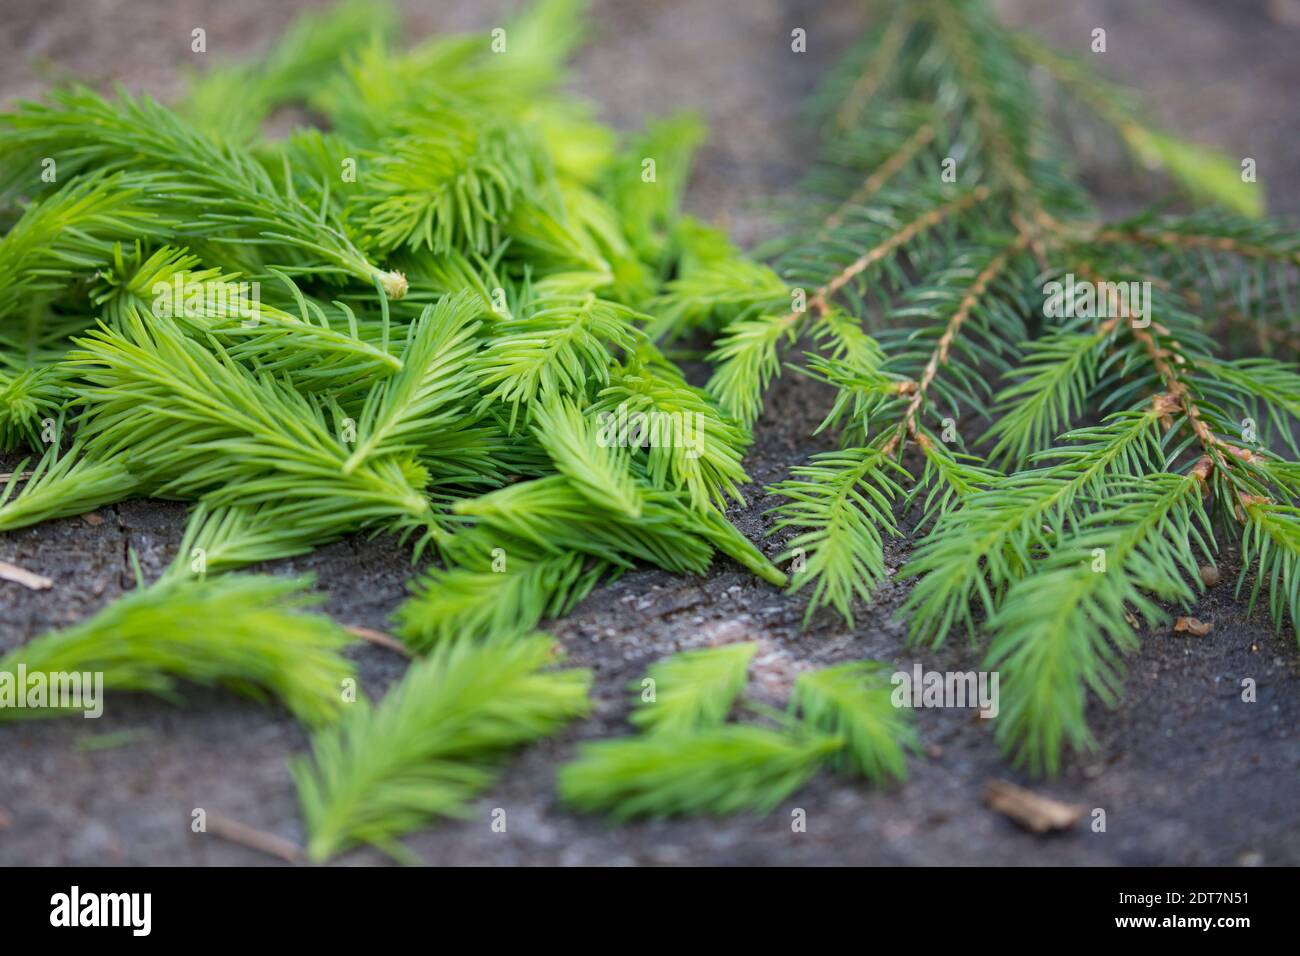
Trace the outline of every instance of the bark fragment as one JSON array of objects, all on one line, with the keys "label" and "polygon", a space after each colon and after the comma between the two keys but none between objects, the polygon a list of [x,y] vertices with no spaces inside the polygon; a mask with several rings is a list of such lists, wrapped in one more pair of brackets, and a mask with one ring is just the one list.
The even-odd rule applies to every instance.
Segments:
[{"label": "bark fragment", "polygon": [[1004,780],[994,779],[986,783],[984,793],[985,805],[996,812],[1001,813],[1026,830],[1039,834],[1072,828],[1082,816],[1084,809],[1081,805],[1067,804],[1038,794]]},{"label": "bark fragment", "polygon": [[0,560],[0,579],[21,585],[33,590],[46,590],[52,587],[54,583],[51,579],[6,562]]}]

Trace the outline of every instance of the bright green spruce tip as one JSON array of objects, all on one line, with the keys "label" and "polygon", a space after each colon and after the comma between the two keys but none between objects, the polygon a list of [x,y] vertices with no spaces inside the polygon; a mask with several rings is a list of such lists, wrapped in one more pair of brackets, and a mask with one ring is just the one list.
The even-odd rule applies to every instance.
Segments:
[{"label": "bright green spruce tip", "polygon": [[1157,128],[1127,90],[1103,80],[1077,59],[1060,55],[1032,36],[1021,33],[1010,35],[1014,48],[1031,62],[1047,71],[1065,90],[1116,132],[1125,147],[1139,163],[1151,170],[1162,170],[1186,192],[1197,198],[1254,219],[1263,218],[1266,212],[1264,190],[1254,181],[1243,178],[1243,170],[1247,157],[1231,157],[1222,151],[1194,143]]},{"label": "bright green spruce tip", "polygon": [[[700,813],[768,812],[793,794],[821,768],[837,769],[879,784],[902,781],[907,776],[907,753],[918,749],[909,709],[895,708],[884,665],[869,660],[800,673],[786,711],[774,711],[756,701],[741,698],[756,644],[744,642],[679,653],[652,666],[640,684],[629,720],[642,733],[581,745],[576,758],[558,770],[557,789],[561,799],[576,810],[603,813],[615,820]],[[739,697],[744,705],[735,709],[765,722],[726,722]]]},{"label": "bright green spruce tip", "polygon": [[[76,627],[36,638],[5,660],[105,670],[106,686],[175,694],[184,680],[276,697],[316,728],[315,759],[295,763],[312,857],[323,859],[361,842],[396,852],[405,831],[459,811],[488,784],[499,757],[585,713],[587,676],[557,669],[536,628],[635,567],[704,575],[721,554],[772,585],[808,594],[806,624],[829,609],[847,621],[893,578],[909,582],[902,609],[913,642],[968,638],[1003,675],[998,742],[1030,771],[1055,772],[1068,752],[1092,748],[1088,709],[1122,694],[1122,658],[1175,607],[1191,608],[1218,548],[1240,547],[1242,593],[1294,625],[1300,578],[1300,467],[1292,430],[1300,412],[1300,375],[1291,358],[1300,234],[1261,215],[1263,191],[1221,157],[1154,132],[1126,93],[1002,27],[982,0],[882,1],[870,32],[827,76],[812,105],[823,148],[782,233],[754,258],[679,208],[703,126],[690,116],[655,119],[628,138],[594,121],[595,109],[562,89],[586,20],[582,0],[538,0],[505,25],[505,51],[484,33],[438,36],[401,49],[386,5],[352,1],[301,21],[262,59],[203,72],[173,108],[143,96],[69,88],[0,113],[0,442],[14,468],[0,486],[0,533],[145,496],[191,503],[179,553],[161,577]],[[878,670],[856,664],[803,674],[780,716],[745,699],[747,644],[656,664],[657,701],[634,707],[635,736],[585,746],[559,776],[565,802],[618,817],[771,808],[823,766],[881,783],[902,778],[914,739],[908,713],[884,709]],[[390,535],[422,565],[393,629],[422,659],[382,702],[340,705],[343,631],[301,606],[301,584],[230,572],[309,551],[352,534]],[[1220,206],[1104,222],[1030,79],[1036,65],[1183,191]],[[762,550],[725,517],[750,481],[743,464],[771,382],[792,364],[831,392],[817,452],[765,490],[779,499],[764,521],[783,541]],[[1046,313],[1045,280],[1148,283],[1148,325]],[[708,383],[691,385],[669,350],[710,346]],[[322,122],[273,139],[262,128],[284,106]],[[628,416],[643,416],[666,441],[634,442]],[[905,526],[916,533],[898,571],[889,543]],[[1267,345],[1263,358],[1228,358],[1238,339]]]},{"label": "bright green spruce tip", "polygon": [[783,732],[762,726],[737,724],[718,727],[685,736],[651,736],[643,738],[624,738],[583,745],[576,760],[560,769],[557,784],[560,798],[575,810],[606,813],[614,822],[643,817],[659,818],[690,814],[724,815],[744,811],[767,814],[806,783],[827,759],[840,750],[841,742],[836,738],[808,732]]},{"label": "bright green spruce tip", "polygon": [[[145,496],[192,503],[179,550],[162,575],[73,628],[39,636],[5,658],[5,666],[103,672],[106,688],[180,697],[187,682],[279,701],[317,733],[313,760],[296,763],[311,856],[322,859],[359,842],[396,850],[400,834],[436,816],[460,814],[504,754],[587,712],[587,673],[553,669],[553,641],[529,635],[543,618],[565,613],[595,586],[642,564],[702,575],[720,553],[777,586],[787,577],[723,516],[741,497],[750,430],[658,350],[652,315],[681,313],[668,283],[695,266],[745,262],[721,234],[679,212],[702,125],[689,115],[657,120],[626,141],[593,120],[593,107],[559,91],[585,18],[580,0],[541,0],[506,25],[508,52],[494,53],[486,35],[439,36],[402,51],[391,46],[395,19],[384,5],[354,1],[302,20],[260,62],[227,64],[199,76],[174,109],[146,97],[69,87],[0,115],[0,448],[19,457],[0,485],[0,531],[13,530]],[[389,534],[428,566],[397,614],[397,632],[426,656],[378,705],[351,701],[346,629],[308,608],[307,582],[231,572],[303,553],[353,533]],[[672,441],[641,445],[609,431],[604,416],[662,417]],[[282,106],[304,106],[327,126],[268,139],[262,124]]]},{"label": "bright green spruce tip", "polygon": [[640,705],[635,708],[629,718],[633,725],[646,732],[667,734],[682,733],[718,726],[725,721],[737,696],[745,685],[747,669],[758,646],[750,641],[717,647],[684,652],[651,667],[646,680],[634,685]]},{"label": "bright green spruce tip", "polygon": [[[37,638],[0,658],[0,673],[55,674],[102,675],[103,690],[145,692],[180,701],[182,683],[222,687],[258,699],[278,698],[297,718],[310,725],[327,725],[343,710],[346,684],[355,678],[354,668],[339,652],[354,639],[326,615],[309,612],[321,599],[308,591],[311,580],[257,575],[238,575],[225,577],[165,581],[133,591],[75,626]],[[60,716],[65,710],[0,707],[0,720]]]},{"label": "bright green spruce tip", "polygon": [[1123,137],[1135,154],[1150,168],[1164,170],[1194,196],[1210,202],[1215,202],[1254,219],[1261,219],[1266,212],[1264,191],[1252,182],[1243,181],[1241,162],[1216,150],[1134,124],[1126,124],[1121,130]]},{"label": "bright green spruce tip", "polygon": [[397,838],[439,816],[466,816],[468,801],[492,782],[505,756],[511,751],[549,735],[568,722],[588,714],[591,674],[585,669],[542,669],[556,661],[556,643],[547,635],[537,634],[504,640],[455,640],[442,643],[426,657],[413,663],[403,680],[373,707],[363,700],[348,709],[337,726],[319,732],[312,740],[312,760],[298,758],[292,767],[309,836],[308,855],[318,862],[358,843],[370,844],[400,859],[411,859],[396,842]]}]

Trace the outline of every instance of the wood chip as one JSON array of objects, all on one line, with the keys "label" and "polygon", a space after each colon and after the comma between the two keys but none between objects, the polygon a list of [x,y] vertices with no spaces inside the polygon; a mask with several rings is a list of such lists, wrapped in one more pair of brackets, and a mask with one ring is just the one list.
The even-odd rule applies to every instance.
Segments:
[{"label": "wood chip", "polygon": [[993,779],[987,782],[984,791],[984,802],[987,807],[1006,816],[1025,829],[1039,834],[1072,828],[1082,816],[1085,807],[1065,803],[1037,794],[1004,780]]},{"label": "wood chip", "polygon": [[82,515],[81,517],[84,522],[92,527],[101,525],[104,523],[104,519],[100,514],[93,512]]},{"label": "wood chip", "polygon": [[53,580],[0,560],[0,579],[18,584],[33,590],[43,590],[50,589],[53,585]]},{"label": "wood chip", "polygon": [[1174,627],[1174,632],[1186,632],[1194,636],[1203,636],[1210,633],[1213,628],[1213,622],[1203,622],[1194,617],[1183,616],[1176,619]]},{"label": "wood chip", "polygon": [[362,640],[402,654],[408,657],[413,656],[410,648],[397,639],[386,633],[367,627],[359,625],[352,625],[345,628],[347,632]]},{"label": "wood chip", "polygon": [[299,862],[305,859],[304,850],[292,841],[274,834],[264,832],[242,823],[226,818],[214,813],[208,813],[206,821],[207,832],[248,848],[259,851],[291,863]]}]

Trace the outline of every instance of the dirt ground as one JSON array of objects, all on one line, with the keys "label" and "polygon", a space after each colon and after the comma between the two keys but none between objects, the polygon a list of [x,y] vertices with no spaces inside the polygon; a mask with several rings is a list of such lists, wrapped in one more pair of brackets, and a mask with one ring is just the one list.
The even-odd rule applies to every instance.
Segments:
[{"label": "dirt ground", "polygon": [[[465,821],[438,824],[411,836],[406,844],[430,864],[1300,864],[1300,658],[1292,634],[1274,635],[1265,616],[1233,600],[1236,555],[1227,553],[1223,580],[1193,612],[1215,626],[1207,637],[1151,632],[1130,662],[1125,698],[1117,710],[1090,713],[1100,748],[1036,789],[1107,814],[1106,833],[1080,827],[1051,837],[1030,836],[982,806],[982,786],[993,777],[1026,782],[1001,758],[987,726],[968,712],[922,711],[918,722],[926,753],[903,788],[885,792],[823,774],[771,815],[613,826],[565,811],[553,797],[553,774],[579,740],[624,732],[628,685],[654,660],[681,649],[740,638],[760,642],[754,677],[763,695],[779,701],[798,669],[866,657],[942,670],[978,667],[979,652],[956,644],[941,654],[911,652],[895,614],[906,589],[889,583],[851,631],[829,614],[800,630],[805,601],[783,595],[725,561],[701,579],[644,570],[596,592],[552,629],[574,662],[595,672],[595,715],[517,758]],[[94,725],[69,718],[0,728],[0,864],[264,864],[269,857],[189,828],[195,807],[301,842],[303,836],[285,758],[304,750],[306,735],[288,715],[219,693],[193,692],[185,707],[118,695]],[[687,106],[702,112],[713,130],[687,205],[749,242],[770,230],[760,199],[791,187],[806,167],[813,135],[801,122],[801,102],[825,66],[867,21],[858,3],[759,0],[596,0],[594,36],[578,58],[575,87],[598,101],[618,126]],[[1141,89],[1158,119],[1187,137],[1256,158],[1275,212],[1299,213],[1300,65],[1293,4],[1178,0],[1012,0],[998,4],[1007,19],[1082,55],[1093,27],[1107,28],[1110,52],[1098,63],[1105,74]],[[262,50],[304,3],[257,0],[100,1],[0,0],[0,100],[37,94],[48,77],[74,73],[100,86],[117,81],[164,97],[176,91],[194,26],[205,26],[212,58]],[[0,557],[55,579],[54,589],[38,593],[0,582],[0,650],[91,614],[130,585],[126,554],[133,547],[148,574],[162,569],[178,544],[185,509],[168,503],[134,502],[0,537]],[[315,572],[337,620],[383,628],[412,570],[395,541],[357,539],[272,567],[279,573]],[[773,390],[750,460],[752,503],[732,517],[754,540],[762,540],[767,499],[760,489],[824,445],[807,437],[826,408],[824,392],[787,376]],[[500,3],[403,3],[407,37],[442,28],[490,28]],[[364,644],[352,650],[366,691],[378,696],[405,666],[394,653]],[[1127,208],[1139,197],[1128,176],[1100,168],[1089,177],[1112,209]],[[342,865],[383,862],[381,855],[364,849],[340,858]],[[792,28],[808,30],[809,53],[789,52]],[[1258,684],[1258,702],[1242,703],[1238,687],[1247,676]],[[807,812],[807,833],[792,833],[791,810]],[[490,829],[493,808],[507,811],[507,832]],[[893,568],[907,556],[905,539],[889,549]]]}]

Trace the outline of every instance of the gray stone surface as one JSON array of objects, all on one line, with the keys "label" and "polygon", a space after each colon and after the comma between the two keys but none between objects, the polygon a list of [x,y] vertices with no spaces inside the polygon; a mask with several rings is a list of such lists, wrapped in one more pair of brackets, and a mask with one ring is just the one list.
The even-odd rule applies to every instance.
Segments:
[{"label": "gray stone surface", "polygon": [[[724,561],[703,579],[641,571],[599,590],[553,629],[574,663],[594,668],[594,717],[521,755],[464,821],[432,825],[406,842],[432,864],[1299,864],[1300,666],[1293,636],[1274,636],[1263,613],[1248,615],[1232,594],[1237,558],[1228,552],[1221,582],[1194,611],[1216,625],[1206,638],[1150,632],[1130,665],[1124,700],[1116,711],[1091,710],[1100,747],[1094,756],[1070,760],[1058,780],[1033,784],[1047,794],[1108,811],[1108,832],[1031,837],[981,806],[981,787],[992,776],[1021,780],[999,755],[986,723],[958,713],[923,711],[918,722],[927,753],[904,788],[882,792],[824,774],[765,819],[751,816],[621,826],[567,813],[553,798],[553,774],[579,740],[624,732],[627,685],[653,661],[676,650],[743,638],[760,642],[754,678],[760,694],[778,703],[801,668],[867,657],[946,670],[977,667],[978,652],[957,642],[940,653],[910,651],[894,614],[905,588],[890,582],[852,630],[827,614],[802,631],[803,599],[784,596]],[[200,807],[289,838],[303,839],[285,758],[304,749],[306,736],[287,715],[218,693],[193,692],[184,708],[130,696],[115,696],[101,721],[60,720],[0,727],[0,802],[10,822],[0,833],[0,864],[263,864],[269,858],[189,829],[191,809]],[[685,106],[700,110],[714,130],[687,200],[692,209],[751,241],[771,231],[760,200],[791,187],[811,158],[813,134],[800,124],[800,103],[824,67],[867,20],[858,4],[835,2],[597,0],[592,40],[578,59],[575,87],[600,102],[608,119],[623,126]],[[1007,0],[1005,17],[1081,54],[1092,26],[1107,27],[1111,51],[1099,67],[1144,92],[1158,119],[1186,136],[1258,159],[1275,211],[1297,212],[1297,30],[1278,24],[1264,3]],[[4,0],[0,50],[0,100],[37,94],[48,77],[73,73],[101,86],[116,81],[166,97],[192,62],[188,31],[204,25],[213,58],[263,49],[304,3]],[[100,510],[101,524],[74,518],[0,537],[0,557],[55,579],[54,589],[36,593],[0,582],[0,649],[91,614],[130,586],[127,548],[135,548],[148,574],[160,570],[178,544],[185,509],[173,503],[134,502]],[[271,570],[316,573],[330,613],[344,623],[384,627],[412,569],[394,540],[347,540]],[[763,486],[824,445],[807,437],[827,406],[825,392],[787,376],[773,390],[750,461],[752,504],[732,517],[756,541],[765,531]],[[408,37],[436,28],[494,26],[498,3],[404,3]],[[364,688],[376,696],[403,671],[402,658],[371,646],[353,649]],[[1089,180],[1115,210],[1133,205],[1142,191],[1125,175],[1093,169]],[[1241,704],[1237,688],[1243,676],[1258,681],[1259,703]],[[789,53],[789,30],[808,29],[810,53]],[[490,831],[492,809],[508,811],[508,833]],[[807,810],[807,833],[790,832],[793,807]],[[363,849],[338,862],[368,864],[384,858]],[[890,544],[891,568],[905,560],[907,541]]]}]

